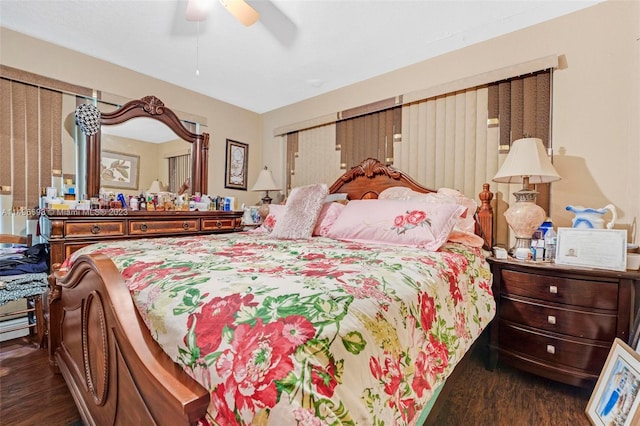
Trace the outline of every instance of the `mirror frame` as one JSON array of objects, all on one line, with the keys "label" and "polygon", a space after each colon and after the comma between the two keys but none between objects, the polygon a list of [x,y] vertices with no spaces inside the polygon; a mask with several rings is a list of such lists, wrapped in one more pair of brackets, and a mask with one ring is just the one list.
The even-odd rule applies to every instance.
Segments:
[{"label": "mirror frame", "polygon": [[[149,118],[160,121],[169,127],[177,136],[186,141],[192,143],[192,163],[190,193],[196,193],[207,194],[209,134],[205,132],[199,134],[193,133],[184,126],[176,114],[170,109],[157,97],[151,95],[143,97],[139,100],[134,100],[126,103],[116,110],[109,113],[100,112],[100,126],[109,125],[116,125],[135,118]],[[101,143],[101,130],[96,133],[86,137],[86,158],[87,164],[86,175],[87,183],[86,192],[92,196],[99,193],[100,187]]]}]

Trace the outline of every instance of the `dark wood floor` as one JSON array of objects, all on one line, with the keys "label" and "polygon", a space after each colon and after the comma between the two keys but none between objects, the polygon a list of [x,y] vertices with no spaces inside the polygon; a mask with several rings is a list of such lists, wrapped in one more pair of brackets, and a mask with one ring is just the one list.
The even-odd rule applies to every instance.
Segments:
[{"label": "dark wood floor", "polygon": [[[485,352],[482,345],[477,345],[471,361],[438,416],[436,424],[440,426],[494,425],[562,425],[581,426],[590,424],[584,413],[591,391],[561,384],[524,373],[500,364],[494,371],[487,371],[484,366]],[[49,369],[46,351],[37,348],[26,338],[0,343],[0,424],[5,426],[34,425],[65,426],[80,422],[80,416],[61,376],[53,374]]]},{"label": "dark wood floor", "polygon": [[585,412],[592,390],[566,385],[523,372],[499,363],[495,370],[489,371],[484,367],[487,354],[486,347],[477,343],[472,358],[448,398],[438,415],[435,424],[439,426],[460,426],[465,425],[483,426],[506,425],[529,426],[586,426],[590,424]]}]

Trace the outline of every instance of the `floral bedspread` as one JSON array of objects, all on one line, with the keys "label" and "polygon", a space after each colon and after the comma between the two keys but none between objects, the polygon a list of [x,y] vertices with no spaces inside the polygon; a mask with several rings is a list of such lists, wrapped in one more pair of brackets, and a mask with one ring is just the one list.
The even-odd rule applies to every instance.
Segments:
[{"label": "floral bedspread", "polygon": [[225,425],[414,425],[436,387],[445,379],[495,314],[489,269],[482,251],[447,242],[437,253],[399,246],[357,244],[316,237],[307,241],[278,240],[255,233],[236,233],[224,235],[145,239],[95,244],[76,252],[70,261],[87,252],[100,252],[111,257],[122,274],[151,333],[171,358],[212,393],[206,423]]}]

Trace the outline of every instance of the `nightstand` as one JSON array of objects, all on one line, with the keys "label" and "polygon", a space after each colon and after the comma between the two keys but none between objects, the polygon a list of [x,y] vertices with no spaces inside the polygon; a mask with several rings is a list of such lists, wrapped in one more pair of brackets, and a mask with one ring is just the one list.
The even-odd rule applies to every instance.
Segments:
[{"label": "nightstand", "polygon": [[572,267],[547,263],[489,258],[493,275],[493,290],[497,305],[496,316],[490,327],[490,344],[489,369],[494,368],[498,360],[517,368],[554,380],[581,387],[592,387],[600,374],[614,339],[618,337],[627,342],[631,334],[631,330],[640,302],[640,273],[633,271],[622,272]]}]

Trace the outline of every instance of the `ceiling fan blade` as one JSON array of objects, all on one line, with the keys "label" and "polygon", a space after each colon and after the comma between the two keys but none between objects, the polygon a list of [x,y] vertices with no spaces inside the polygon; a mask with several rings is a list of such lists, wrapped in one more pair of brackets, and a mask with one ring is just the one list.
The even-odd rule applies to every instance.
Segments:
[{"label": "ceiling fan blade", "polygon": [[259,18],[259,13],[243,0],[220,0],[223,6],[239,21],[245,26],[249,26],[255,23]]}]

